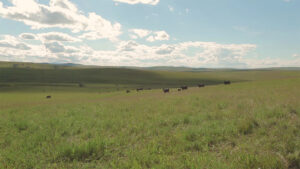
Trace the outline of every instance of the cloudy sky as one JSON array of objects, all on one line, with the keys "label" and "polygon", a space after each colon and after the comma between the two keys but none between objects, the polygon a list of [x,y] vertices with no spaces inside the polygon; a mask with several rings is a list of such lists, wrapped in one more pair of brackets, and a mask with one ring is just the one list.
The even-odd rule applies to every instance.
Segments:
[{"label": "cloudy sky", "polygon": [[252,68],[263,67],[300,66],[300,0],[0,0],[0,61],[7,61],[45,62],[58,63],[74,63],[107,66],[165,66],[214,67]]}]

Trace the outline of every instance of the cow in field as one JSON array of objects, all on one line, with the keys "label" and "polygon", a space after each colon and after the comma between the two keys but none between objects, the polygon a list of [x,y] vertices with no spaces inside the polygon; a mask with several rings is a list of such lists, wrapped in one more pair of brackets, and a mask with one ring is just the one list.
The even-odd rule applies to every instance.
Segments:
[{"label": "cow in field", "polygon": [[143,88],[139,88],[135,90],[138,92],[144,90]]},{"label": "cow in field", "polygon": [[200,88],[205,87],[205,84],[198,84],[199,89]]},{"label": "cow in field", "polygon": [[182,91],[183,90],[187,90],[188,88],[188,86],[181,86]]},{"label": "cow in field", "polygon": [[46,99],[51,99],[51,96],[46,96]]},{"label": "cow in field", "polygon": [[163,92],[165,93],[169,93],[170,91],[170,89],[168,88],[163,88]]},{"label": "cow in field", "polygon": [[130,90],[126,90],[126,93],[130,93]]},{"label": "cow in field", "polygon": [[226,85],[230,85],[231,83],[231,81],[224,81],[225,86]]},{"label": "cow in field", "polygon": [[178,88],[178,92],[182,91],[182,89],[180,88]]}]

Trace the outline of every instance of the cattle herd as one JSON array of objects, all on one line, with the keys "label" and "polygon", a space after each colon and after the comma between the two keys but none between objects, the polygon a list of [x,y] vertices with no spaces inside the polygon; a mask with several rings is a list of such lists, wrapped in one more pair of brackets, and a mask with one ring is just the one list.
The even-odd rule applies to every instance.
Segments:
[{"label": "cattle herd", "polygon": [[168,88],[163,88],[163,92],[165,93],[169,93],[170,91],[170,89]]},{"label": "cattle herd", "polygon": [[[183,90],[188,90],[188,86],[184,85],[186,86],[182,86],[177,89],[178,92],[185,91]],[[137,88],[136,91],[139,92],[145,90],[153,90],[150,88],[145,88],[147,89],[141,88]],[[165,93],[170,93],[170,89],[168,88],[164,88],[161,90]],[[225,85],[230,85],[231,83],[231,81],[227,81],[229,80],[225,81],[224,82]],[[198,87],[201,88],[205,87],[205,84],[198,84]],[[50,99],[53,98],[49,95],[50,96],[46,96],[46,99]],[[126,90],[126,93],[130,93],[131,92],[130,90]]]},{"label": "cattle herd", "polygon": [[[182,86],[177,89],[178,92],[185,91],[183,90],[188,90],[188,86],[184,85],[186,86]],[[143,89],[145,88],[137,88],[136,91],[139,92],[145,90],[151,90],[151,88]],[[170,88],[163,88],[162,90],[164,93],[168,93],[170,92]],[[227,81],[229,80],[225,81],[224,82],[225,85],[230,85],[231,83],[231,81]],[[201,88],[205,87],[205,84],[198,84],[198,87]],[[126,93],[130,93],[130,90],[126,90]]]},{"label": "cattle herd", "polygon": [[231,81],[224,81],[225,86],[226,85],[230,85],[231,83]]}]

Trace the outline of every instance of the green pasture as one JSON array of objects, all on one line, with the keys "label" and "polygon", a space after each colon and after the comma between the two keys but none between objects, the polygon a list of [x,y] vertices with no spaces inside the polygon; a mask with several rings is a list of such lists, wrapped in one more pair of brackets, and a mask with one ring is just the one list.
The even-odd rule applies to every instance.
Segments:
[{"label": "green pasture", "polygon": [[[300,169],[300,71],[269,71],[227,71],[193,72],[152,71],[108,68],[61,71],[57,69],[30,69],[26,72],[21,68],[0,68],[1,85],[0,90],[0,169],[66,169],[70,168],[127,169],[228,169]],[[178,92],[176,87],[185,84],[193,86],[202,83],[211,84],[204,88],[192,87],[185,91]],[[137,88],[141,86],[151,87],[155,89],[138,92],[134,90],[127,94],[124,90]],[[170,93],[163,94],[161,87],[173,87]],[[224,79],[233,81],[233,85],[222,85]],[[46,80],[38,72],[44,72]],[[78,87],[79,81],[86,86]],[[46,99],[46,95],[51,95],[52,99]]]}]

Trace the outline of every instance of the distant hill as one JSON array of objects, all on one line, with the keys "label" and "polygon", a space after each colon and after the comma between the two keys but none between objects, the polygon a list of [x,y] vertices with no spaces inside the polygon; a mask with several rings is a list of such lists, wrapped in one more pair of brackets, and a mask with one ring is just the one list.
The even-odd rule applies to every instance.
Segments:
[{"label": "distant hill", "polygon": [[255,70],[296,70],[296,71],[300,70],[300,67],[272,67],[274,68],[270,68],[258,69]]},{"label": "distant hill", "polygon": [[214,77],[202,76],[198,74],[187,72],[179,72],[163,71],[133,68],[111,67],[100,67],[71,64],[53,64],[43,63],[39,64],[31,63],[5,62],[0,62],[0,83],[33,83],[36,85],[41,85],[57,83],[67,83],[78,84],[82,83],[87,84],[111,84],[118,85],[141,86],[152,88],[169,87],[178,87],[182,85],[196,86],[197,84],[205,82],[207,85],[212,84],[219,84],[223,82],[223,79]]},{"label": "distant hill", "polygon": [[163,66],[144,67],[126,66],[102,66],[90,65],[86,65],[71,63],[40,63],[20,62],[4,62],[0,61],[0,68],[6,67],[25,68],[45,68],[43,69],[52,68],[66,68],[64,69],[71,68],[121,68],[132,69],[145,70],[162,71],[166,71],[187,72],[192,72],[213,71],[252,71],[256,70],[260,71],[273,70],[292,70],[292,71],[296,70],[300,70],[300,67],[281,67],[261,68],[246,69],[226,68],[201,68],[183,67]]},{"label": "distant hill", "polygon": [[291,78],[300,78],[300,68],[279,68],[257,69],[215,69],[197,68],[175,67],[148,67],[144,68],[138,67],[112,67],[90,66],[69,63],[67,64],[56,64],[42,63],[38,64],[34,63],[10,62],[0,62],[0,88],[4,86],[14,86],[15,83],[19,86],[25,85],[34,86],[44,86],[56,84],[70,84],[79,86],[80,84],[107,85],[117,85],[129,86],[133,88],[138,86],[148,88],[177,87],[182,85],[195,86],[201,83],[208,85],[222,84],[225,80],[229,80],[233,82],[249,81]]}]

